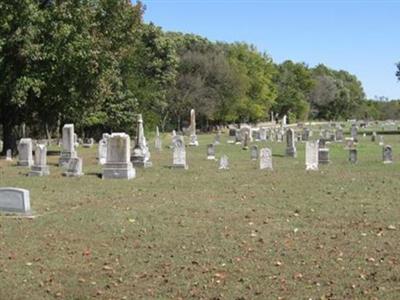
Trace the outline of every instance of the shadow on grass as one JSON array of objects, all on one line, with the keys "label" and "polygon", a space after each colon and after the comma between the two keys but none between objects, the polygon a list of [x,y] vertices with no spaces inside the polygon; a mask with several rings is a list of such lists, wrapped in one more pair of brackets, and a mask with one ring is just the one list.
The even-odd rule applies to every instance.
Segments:
[{"label": "shadow on grass", "polygon": [[85,175],[90,176],[95,176],[101,179],[102,178],[102,174],[97,172],[87,172],[89,173],[85,173]]},{"label": "shadow on grass", "polygon": [[283,154],[272,154],[273,157],[287,157]]},{"label": "shadow on grass", "polygon": [[56,151],[52,150],[53,151],[47,151],[47,155],[50,156],[59,156],[60,155],[60,151]]}]

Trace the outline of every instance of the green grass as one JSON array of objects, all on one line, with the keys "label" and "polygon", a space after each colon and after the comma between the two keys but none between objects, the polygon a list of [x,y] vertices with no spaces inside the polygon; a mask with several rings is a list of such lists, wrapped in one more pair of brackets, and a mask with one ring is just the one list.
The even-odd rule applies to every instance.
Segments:
[{"label": "green grass", "polygon": [[[225,138],[217,149],[217,156],[226,153],[230,161],[230,171],[218,171],[218,162],[206,161],[206,144],[214,140],[212,135],[201,135],[199,148],[187,148],[188,170],[170,169],[172,151],[164,148],[161,153],[152,152],[153,169],[137,169],[137,178],[131,181],[101,180],[97,175],[102,171],[95,158],[97,149],[77,149],[83,158],[85,176],[80,178],[64,178],[56,164],[59,156],[50,156],[51,176],[46,178],[31,178],[26,176],[28,169],[0,160],[0,185],[25,188],[31,191],[31,204],[37,217],[33,219],[22,219],[0,216],[0,299],[310,299],[398,299],[400,294],[400,136],[385,137],[385,141],[393,146],[395,164],[383,165],[381,161],[381,147],[370,142],[370,138],[360,138],[358,165],[351,165],[347,162],[348,152],[343,149],[343,144],[330,144],[330,155],[332,163],[315,172],[306,172],[304,162],[304,144],[298,143],[298,159],[283,157],[285,143],[266,143],[273,151],[274,172],[257,170],[257,162],[250,161],[250,151],[242,151],[239,146],[226,144]],[[388,225],[394,225],[397,230],[389,230]],[[169,138],[164,138],[164,146],[169,143]]]}]

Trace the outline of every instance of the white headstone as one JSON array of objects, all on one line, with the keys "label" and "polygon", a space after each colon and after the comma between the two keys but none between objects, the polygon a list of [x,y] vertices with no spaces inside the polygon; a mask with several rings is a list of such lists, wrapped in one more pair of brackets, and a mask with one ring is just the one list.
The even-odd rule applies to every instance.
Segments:
[{"label": "white headstone", "polygon": [[21,139],[18,145],[18,150],[19,154],[18,159],[18,165],[21,166],[26,166],[30,167],[33,165],[32,146],[32,140],[29,138],[25,138]]},{"label": "white headstone", "polygon": [[229,168],[229,161],[227,156],[226,155],[222,155],[219,161],[219,170],[228,170]]},{"label": "white headstone", "polygon": [[6,160],[8,161],[12,161],[12,153],[11,149],[8,149],[6,152]]},{"label": "white headstone", "polygon": [[215,148],[214,144],[208,144],[207,147],[207,160],[215,160]]},{"label": "white headstone", "polygon": [[155,145],[155,149],[160,152],[161,150],[162,152],[162,141],[160,137],[159,128],[157,125],[156,130]]},{"label": "white headstone", "polygon": [[189,146],[198,146],[199,144],[197,139],[196,130],[196,123],[195,110],[193,109],[191,109],[190,114],[190,139]]},{"label": "white headstone", "polygon": [[63,173],[64,176],[71,177],[78,177],[84,175],[82,171],[82,167],[83,163],[81,158],[77,157],[78,158],[71,158],[67,166],[67,168],[66,172]]},{"label": "white headstone", "polygon": [[173,154],[173,167],[175,168],[179,168],[188,169],[188,165],[186,163],[186,152],[184,143],[182,138],[177,138],[175,144],[174,143]]},{"label": "white headstone", "polygon": [[263,148],[261,149],[260,150],[260,169],[262,170],[264,169],[273,170],[272,159],[272,151],[268,148]]},{"label": "white headstone", "polygon": [[286,131],[287,144],[286,149],[286,155],[290,157],[295,157],[297,156],[297,152],[295,144],[295,134],[293,129],[291,128]]},{"label": "white headstone", "polygon": [[143,119],[141,114],[137,114],[137,127],[135,145],[132,151],[131,158],[132,163],[134,166],[147,168],[152,166],[152,162],[150,160],[150,153],[144,134]]},{"label": "white headstone", "polygon": [[107,139],[107,154],[106,163],[103,167],[103,179],[110,179],[114,178],[119,179],[133,179],[136,174],[135,169],[134,169],[130,160],[130,138],[128,134],[122,133],[114,133]]},{"label": "white headstone", "polygon": [[31,171],[29,172],[29,176],[46,176],[50,174],[49,167],[47,164],[47,149],[46,145],[42,144],[37,144],[36,146],[35,153],[35,157],[34,164],[35,165],[31,166]]},{"label": "white headstone", "polygon": [[60,154],[59,165],[62,166],[66,166],[71,158],[77,157],[77,154],[75,148],[76,145],[75,140],[74,125],[72,124],[66,124],[63,126],[62,135],[62,149]]},{"label": "white headstone", "polygon": [[0,188],[0,211],[9,212],[26,213],[30,213],[30,198],[29,191],[24,189],[15,188],[9,187]]},{"label": "white headstone", "polygon": [[318,170],[318,155],[319,145],[318,141],[307,141],[306,144],[306,162],[305,160],[306,166],[306,170]]}]

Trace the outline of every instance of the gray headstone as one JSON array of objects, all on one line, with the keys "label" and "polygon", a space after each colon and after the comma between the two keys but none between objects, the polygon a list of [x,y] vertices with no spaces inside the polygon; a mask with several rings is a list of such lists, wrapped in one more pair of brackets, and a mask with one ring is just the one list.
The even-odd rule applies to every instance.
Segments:
[{"label": "gray headstone", "polygon": [[265,127],[261,127],[259,130],[259,137],[260,141],[266,141],[267,139],[267,129]]},{"label": "gray headstone", "polygon": [[25,139],[21,139],[18,145],[18,155],[19,153],[18,160],[18,165],[21,166],[26,166],[30,167],[33,165],[32,146],[33,148],[32,141],[30,138],[23,138]]},{"label": "gray headstone", "polygon": [[389,164],[393,162],[392,149],[393,148],[389,145],[385,145],[387,146],[383,147],[383,163],[385,164]]},{"label": "gray headstone", "polygon": [[196,130],[196,121],[195,110],[193,109],[191,109],[190,116],[190,139],[189,146],[198,146],[199,144],[197,139]]},{"label": "gray headstone", "polygon": [[377,133],[374,131],[371,136],[371,142],[376,142]]},{"label": "gray headstone", "polygon": [[297,151],[295,145],[295,135],[294,130],[290,128],[286,132],[287,145],[286,146],[286,156],[292,157],[296,157],[297,155]]},{"label": "gray headstone", "polygon": [[47,164],[47,149],[46,145],[40,144],[36,144],[35,155],[34,164],[35,165],[31,166],[31,170],[28,175],[31,176],[48,176],[50,173],[49,167]]},{"label": "gray headstone", "polygon": [[77,157],[78,158],[71,158],[67,166],[67,168],[66,172],[63,173],[64,176],[71,177],[78,177],[84,175],[82,171],[82,167],[83,163],[81,158]]},{"label": "gray headstone", "polygon": [[247,150],[248,149],[249,139],[249,134],[246,130],[246,132],[244,132],[244,136],[242,144],[242,148],[243,150]]},{"label": "gray headstone", "polygon": [[318,170],[318,149],[319,151],[318,141],[307,141],[306,144],[306,157],[305,162],[306,166],[306,170]]},{"label": "gray headstone", "polygon": [[318,160],[319,164],[328,164],[330,163],[329,156],[329,148],[319,148],[318,156]]},{"label": "gray headstone", "polygon": [[273,170],[272,159],[272,153],[270,149],[268,148],[264,148],[260,149],[260,169],[262,170],[264,169]]},{"label": "gray headstone", "polygon": [[105,165],[103,166],[103,170],[102,179],[132,179],[136,176],[136,172],[130,160],[130,138],[128,134],[122,133],[114,133],[107,139],[107,156]]},{"label": "gray headstone", "polygon": [[340,128],[335,130],[337,131],[335,132],[336,136],[336,141],[343,141],[344,137],[343,129]]},{"label": "gray headstone", "polygon": [[227,156],[226,155],[222,155],[219,161],[219,170],[228,170],[229,168],[229,161]]},{"label": "gray headstone", "polygon": [[210,160],[215,160],[215,148],[214,144],[208,144],[207,147],[207,159]]},{"label": "gray headstone", "polygon": [[62,149],[60,155],[59,161],[59,165],[65,167],[68,163],[71,158],[77,157],[77,154],[75,149],[76,145],[76,143],[75,139],[77,138],[74,132],[74,125],[72,124],[66,124],[63,126],[62,133]]},{"label": "gray headstone", "polygon": [[257,145],[253,145],[250,150],[251,160],[257,160],[259,155],[258,151],[258,147]]},{"label": "gray headstone", "polygon": [[9,187],[0,188],[0,211],[8,212],[25,213],[30,213],[30,195],[28,190],[16,188]]},{"label": "gray headstone", "polygon": [[358,158],[357,157],[357,149],[353,148],[354,149],[349,149],[349,162],[352,163],[357,163]]},{"label": "gray headstone", "polygon": [[356,124],[352,124],[351,127],[350,131],[351,135],[351,137],[355,140],[353,141],[357,142],[357,135],[358,133],[357,126]]},{"label": "gray headstone", "polygon": [[161,140],[158,126],[157,125],[156,130],[155,145],[155,149],[160,152],[161,150],[162,152],[162,140]]}]

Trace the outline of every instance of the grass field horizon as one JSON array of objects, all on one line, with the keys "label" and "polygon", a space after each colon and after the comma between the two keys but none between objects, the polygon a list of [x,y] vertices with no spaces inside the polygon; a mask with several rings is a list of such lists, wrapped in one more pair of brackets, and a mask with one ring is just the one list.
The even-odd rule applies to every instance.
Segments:
[{"label": "grass field horizon", "polygon": [[213,141],[214,135],[199,135],[200,147],[187,147],[188,170],[171,169],[172,151],[166,148],[170,143],[169,135],[163,136],[163,150],[160,154],[151,147],[153,168],[136,169],[136,179],[128,180],[100,180],[101,168],[96,162],[97,145],[90,149],[79,147],[78,155],[83,158],[85,177],[65,178],[57,165],[58,155],[49,155],[50,177],[35,178],[27,177],[28,169],[16,166],[16,162],[0,161],[0,185],[30,189],[34,220],[0,215],[0,299],[282,299],[398,299],[400,292],[400,226],[399,219],[400,135],[384,136],[385,143],[392,145],[394,164],[382,164],[382,147],[359,135],[358,164],[350,164],[343,143],[329,144],[331,165],[320,165],[319,171],[305,171],[304,143],[297,143],[298,158],[284,157],[285,143],[257,142],[259,148],[266,146],[272,149],[274,171],[258,170],[258,162],[250,160],[250,151],[243,151],[240,146],[227,144],[226,134],[216,148],[217,159],[224,153],[229,157],[230,171],[218,170],[218,161],[206,161],[206,145]]}]

